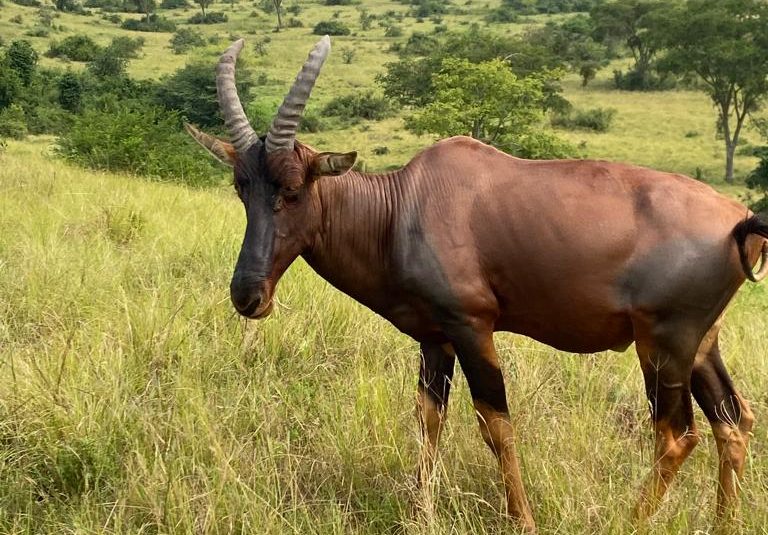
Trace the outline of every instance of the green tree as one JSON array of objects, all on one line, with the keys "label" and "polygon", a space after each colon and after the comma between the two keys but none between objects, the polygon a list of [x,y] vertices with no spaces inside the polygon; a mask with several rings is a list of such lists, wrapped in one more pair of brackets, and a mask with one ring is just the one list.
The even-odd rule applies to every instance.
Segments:
[{"label": "green tree", "polygon": [[[552,70],[564,67],[564,62],[541,44],[529,42],[525,36],[507,37],[474,26],[464,32],[452,32],[439,38],[415,32],[400,51],[400,60],[385,65],[386,72],[376,78],[383,85],[385,95],[404,105],[422,106],[434,100],[433,75],[441,69],[444,60],[450,58],[465,59],[472,63],[477,63],[500,58],[516,73],[521,76],[544,70]],[[554,107],[559,98],[560,87],[555,79],[550,77],[545,88],[548,98],[548,106]]]},{"label": "green tree", "polygon": [[195,0],[195,2],[201,9],[203,18],[207,17],[206,16],[206,11],[205,13],[206,8],[210,6],[213,2],[213,0]]},{"label": "green tree", "polygon": [[703,83],[702,87],[716,106],[718,126],[724,139],[726,152],[725,181],[734,182],[734,155],[744,123],[748,116],[759,108],[768,92],[768,6],[760,0],[721,0],[717,2],[706,0],[689,0],[683,5],[670,9],[659,27],[659,34],[664,36],[664,43],[669,49],[661,65],[663,69],[680,74],[697,75]]},{"label": "green tree", "polygon": [[38,59],[38,55],[27,40],[14,40],[7,49],[5,56],[5,62],[18,76],[24,86],[28,86],[32,80]]},{"label": "green tree", "polygon": [[[160,85],[155,94],[155,100],[166,109],[179,112],[189,121],[202,127],[215,127],[221,124],[215,81],[211,73],[214,67],[209,63],[198,62],[189,64],[172,75],[161,80]],[[238,69],[237,86],[239,95],[244,107],[248,107],[251,83],[247,71]]]},{"label": "green tree", "polygon": [[57,82],[58,90],[58,101],[62,108],[68,111],[75,113],[79,112],[82,107],[82,103],[83,87],[80,79],[76,74],[71,71],[66,71]]},{"label": "green tree", "polygon": [[406,128],[418,134],[433,133],[442,137],[464,134],[493,145],[507,152],[521,156],[538,158],[545,157],[561,157],[573,152],[569,145],[542,129],[546,100],[545,86],[548,73],[539,73],[518,79],[505,62],[499,59],[478,63],[472,63],[465,59],[450,58],[443,61],[441,70],[433,76],[434,100],[421,111],[417,112],[406,119]]},{"label": "green tree", "polygon": [[282,29],[282,17],[284,8],[283,7],[283,0],[260,0],[259,4],[262,10],[268,13],[276,13],[277,17],[277,30]]},{"label": "green tree", "polygon": [[667,5],[660,0],[616,0],[597,4],[590,13],[595,25],[595,35],[598,41],[605,42],[613,41],[623,43],[629,50],[634,60],[634,64],[628,77],[632,81],[622,89],[649,89],[653,84],[651,78],[654,61],[659,50],[659,41],[655,38],[654,29]]},{"label": "green tree", "polygon": [[8,107],[17,99],[20,94],[22,89],[22,85],[17,73],[6,64],[0,61],[0,110]]}]

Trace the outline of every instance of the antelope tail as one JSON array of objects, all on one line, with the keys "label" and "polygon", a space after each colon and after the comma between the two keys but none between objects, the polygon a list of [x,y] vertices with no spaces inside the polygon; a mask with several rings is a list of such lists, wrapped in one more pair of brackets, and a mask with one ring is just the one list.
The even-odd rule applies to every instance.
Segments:
[{"label": "antelope tail", "polygon": [[768,273],[768,242],[763,242],[761,253],[760,266],[757,272],[753,272],[753,267],[749,261],[745,247],[747,237],[751,234],[755,234],[768,239],[768,222],[764,221],[754,214],[736,225],[733,230],[733,235],[736,241],[743,270],[749,280],[755,282],[762,280]]}]

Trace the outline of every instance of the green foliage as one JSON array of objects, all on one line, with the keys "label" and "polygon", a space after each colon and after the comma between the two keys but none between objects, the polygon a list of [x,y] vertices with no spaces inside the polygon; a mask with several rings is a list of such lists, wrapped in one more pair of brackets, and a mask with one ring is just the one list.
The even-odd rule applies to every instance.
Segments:
[{"label": "green foliage", "polygon": [[54,40],[49,44],[49,49],[45,54],[47,57],[67,59],[71,61],[86,62],[94,60],[103,49],[98,45],[88,36],[84,34],[77,34],[69,36],[58,42]]},{"label": "green foliage", "polygon": [[0,62],[0,110],[8,107],[14,102],[21,93],[22,89],[22,84],[16,72],[3,62]]},{"label": "green foliage", "polygon": [[725,179],[733,182],[733,157],[744,122],[749,115],[760,108],[763,100],[768,94],[768,6],[760,0],[725,0],[713,3],[702,0],[688,0],[684,5],[671,7],[657,25],[659,38],[668,51],[661,65],[662,69],[680,75],[696,75],[703,83],[702,87],[717,109],[719,125],[724,138],[726,151]]},{"label": "green foliage", "polygon": [[10,45],[6,51],[4,61],[17,75],[24,86],[29,86],[36,67],[38,59],[38,55],[27,40],[14,40]]},{"label": "green foliage", "polygon": [[12,0],[15,4],[27,7],[38,7],[42,6],[42,3],[38,0]]},{"label": "green foliage", "polygon": [[584,15],[577,15],[559,23],[549,22],[542,27],[528,31],[526,37],[527,42],[542,47],[555,57],[560,58],[569,70],[579,73],[584,87],[596,76],[598,70],[608,64],[608,48],[603,44],[596,42],[592,36],[594,29],[593,20]]},{"label": "green foliage", "polygon": [[127,59],[134,59],[139,57],[139,53],[145,44],[145,39],[142,37],[137,37],[133,38],[126,36],[120,36],[113,38],[107,49],[108,53]]},{"label": "green foliage", "polygon": [[515,155],[538,158],[545,157],[559,157],[572,152],[572,148],[551,134],[540,130],[546,103],[545,87],[546,73],[519,78],[511,72],[503,61],[498,59],[479,63],[472,63],[465,59],[445,59],[441,69],[433,78],[435,99],[422,110],[406,118],[406,128],[418,134],[432,133],[442,137],[457,135],[469,135]]},{"label": "green foliage", "polygon": [[327,35],[340,36],[349,35],[352,31],[343,22],[335,20],[317,22],[313,29],[313,34],[318,35]]},{"label": "green foliage", "polygon": [[172,21],[163,17],[153,13],[140,19],[126,19],[121,24],[121,28],[134,31],[153,32],[174,32],[176,29],[176,24]]},{"label": "green foliage", "polygon": [[373,91],[366,91],[344,95],[331,99],[324,107],[321,113],[326,116],[335,116],[347,121],[360,119],[371,120],[381,120],[391,116],[396,112],[392,102],[387,98],[377,94]]},{"label": "green foliage", "polygon": [[567,113],[558,113],[554,115],[551,122],[553,126],[569,129],[578,129],[589,130],[597,132],[607,132],[610,128],[612,122],[615,117],[617,110],[613,108],[601,108],[597,108],[581,110],[572,110]]},{"label": "green foliage", "polygon": [[351,64],[356,56],[356,50],[351,47],[343,47],[341,50],[342,61],[346,64]]},{"label": "green foliage", "polygon": [[23,110],[19,104],[13,103],[6,107],[0,110],[0,137],[19,139],[23,139],[27,134],[27,127],[25,115]]},{"label": "green foliage", "polygon": [[354,1],[356,0],[324,0],[324,5],[331,6],[338,6],[351,5],[356,2]]},{"label": "green foliage", "polygon": [[199,152],[182,130],[180,115],[136,101],[116,101],[102,109],[89,109],[76,118],[71,130],[58,140],[58,152],[67,159],[90,168],[127,172],[160,180],[172,180],[195,186],[209,185],[221,181],[221,176],[207,159],[201,158]]},{"label": "green foliage", "polygon": [[73,113],[79,112],[82,108],[83,94],[83,85],[79,76],[71,71],[66,71],[59,79],[57,83],[58,93],[58,102],[62,108]]},{"label": "green foliage", "polygon": [[201,13],[197,13],[188,19],[188,24],[214,24],[227,22],[228,18],[227,15],[221,12],[209,12],[204,15]]},{"label": "green foliage", "polygon": [[58,11],[65,12],[82,13],[83,10],[81,5],[75,0],[55,0],[54,2],[55,6]]},{"label": "green foliage", "polygon": [[[503,59],[518,76],[524,77],[532,73],[546,70],[551,71],[564,66],[563,61],[544,46],[529,42],[525,36],[505,37],[473,26],[466,32],[452,32],[438,36],[415,32],[400,51],[400,60],[385,65],[386,72],[376,78],[383,87],[385,95],[404,105],[421,106],[429,103],[434,99],[433,77],[441,68],[444,60],[452,58],[467,59],[471,64],[496,59]],[[561,89],[554,77],[549,77],[545,90],[548,96],[548,107],[554,107],[560,100],[559,93]]]},{"label": "green foliage", "polygon": [[190,7],[190,3],[186,0],[162,0],[160,7],[163,9],[181,9]]},{"label": "green foliage", "polygon": [[206,42],[205,38],[201,32],[188,28],[180,28],[175,32],[170,41],[171,48],[175,54],[182,54],[187,52],[192,48],[205,46]]},{"label": "green foliage", "polygon": [[[214,75],[214,67],[211,63],[195,62],[187,65],[170,76],[162,79],[156,93],[156,102],[166,109],[178,112],[189,121],[202,127],[209,127],[221,125]],[[238,93],[243,106],[247,108],[250,98],[251,83],[247,71],[238,69],[237,83]]]},{"label": "green foliage", "polygon": [[594,34],[598,41],[606,43],[620,43],[627,47],[634,61],[633,66],[626,75],[622,73],[614,77],[618,88],[628,90],[651,90],[664,88],[664,79],[653,74],[657,54],[662,45],[656,30],[665,17],[666,3],[661,0],[614,0],[597,4],[591,12],[591,17],[594,22]]}]

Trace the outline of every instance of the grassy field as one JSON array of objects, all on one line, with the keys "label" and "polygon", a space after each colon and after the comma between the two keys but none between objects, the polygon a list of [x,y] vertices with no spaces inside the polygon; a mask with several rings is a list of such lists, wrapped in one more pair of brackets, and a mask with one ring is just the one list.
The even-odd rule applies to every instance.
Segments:
[{"label": "grassy field", "polygon": [[[244,224],[238,200],[229,189],[200,191],[69,168],[48,155],[48,139],[10,144],[0,164],[0,533],[508,533],[512,529],[500,516],[503,495],[494,461],[479,437],[465,382],[459,374],[443,444],[434,511],[425,523],[410,513],[416,496],[412,484],[418,448],[414,395],[418,365],[417,344],[327,285],[299,262],[281,282],[277,312],[267,321],[246,323],[233,313],[226,291]],[[518,429],[525,480],[542,533],[628,533],[628,512],[653,450],[640,372],[633,352],[589,356],[564,354],[521,337],[500,334],[497,339],[509,387],[509,400]],[[730,369],[758,416],[744,487],[743,533],[762,533],[768,520],[768,460],[766,348],[768,297],[765,284],[743,287],[730,311],[722,342]],[[705,439],[689,461],[655,522],[652,533],[706,532],[710,527],[715,485],[714,445],[701,415],[696,414]]]},{"label": "grassy field", "polygon": [[[435,491],[435,508],[426,517],[412,513],[419,436],[414,411],[418,345],[325,283],[299,260],[280,283],[276,313],[264,322],[246,322],[233,313],[227,287],[245,226],[240,205],[230,187],[201,190],[76,169],[51,156],[51,137],[9,143],[0,166],[0,533],[229,533],[482,534],[514,532],[502,517],[503,495],[494,459],[480,439],[465,380],[457,373]],[[628,517],[641,481],[650,466],[653,443],[640,371],[634,351],[587,356],[561,353],[521,337],[503,334],[497,337],[518,432],[525,481],[542,534],[630,533]],[[696,92],[629,93],[612,90],[608,68],[585,91],[574,76],[564,80],[565,96],[578,107],[613,107],[618,113],[610,132],[558,131],[590,157],[627,161],[701,177],[735,197],[745,188],[722,184],[723,147],[715,135],[715,113],[704,95]],[[373,87],[375,75],[395,57],[381,27],[361,34],[357,6],[327,6],[301,1],[303,27],[273,33],[274,19],[243,1],[213,6],[229,15],[230,22],[200,29],[221,39],[201,53],[211,60],[235,37],[244,36],[250,45],[269,36],[265,57],[247,49],[244,59],[254,72],[265,71],[269,82],[256,88],[256,104],[278,103],[315,39],[310,27],[336,12],[359,34],[334,40],[334,51],[312,96],[310,113],[336,95]],[[745,285],[730,310],[721,339],[727,365],[758,417],[743,489],[742,533],[766,533],[768,480],[768,285]],[[711,531],[716,471],[715,446],[701,412],[696,415],[704,439],[684,468],[649,533],[705,533]],[[404,132],[401,116],[302,137],[322,150],[357,150],[370,169],[401,164],[434,139]],[[144,36],[143,57],[130,63],[131,75],[146,78],[168,74],[198,56],[171,54],[168,34],[127,32],[97,15],[61,15],[52,39],[84,31],[103,45],[116,35]],[[35,26],[36,10],[6,2],[0,9],[0,34],[6,43]],[[466,4],[466,14],[445,16],[444,24],[457,29],[481,18],[496,2]],[[373,14],[406,7],[388,0],[363,3]],[[431,31],[435,23],[405,18],[403,39],[413,30]],[[499,32],[517,32],[544,19],[531,18],[514,25],[493,25]],[[742,179],[756,161],[740,155],[735,169]],[[347,46],[359,51],[352,64],[344,64],[338,51]],[[161,12],[180,23],[197,10]],[[29,38],[41,54],[51,38]],[[747,142],[760,143],[757,133],[746,131]],[[43,58],[42,65],[63,66],[61,61]]]}]

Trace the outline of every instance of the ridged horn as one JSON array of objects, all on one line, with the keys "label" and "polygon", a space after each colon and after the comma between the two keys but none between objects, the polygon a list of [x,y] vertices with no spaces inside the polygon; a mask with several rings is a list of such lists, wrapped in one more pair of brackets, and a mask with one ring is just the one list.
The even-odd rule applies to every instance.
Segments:
[{"label": "ridged horn", "polygon": [[258,136],[251,126],[242,107],[237,91],[235,80],[235,66],[237,58],[244,45],[244,39],[238,39],[221,56],[216,69],[216,79],[217,93],[220,109],[231,138],[231,143],[239,153],[243,153],[252,145],[260,141]]},{"label": "ridged horn", "polygon": [[280,107],[271,125],[266,137],[266,152],[272,152],[284,149],[293,149],[295,137],[301,116],[321,68],[330,50],[330,38],[326,35],[315,45]]}]

